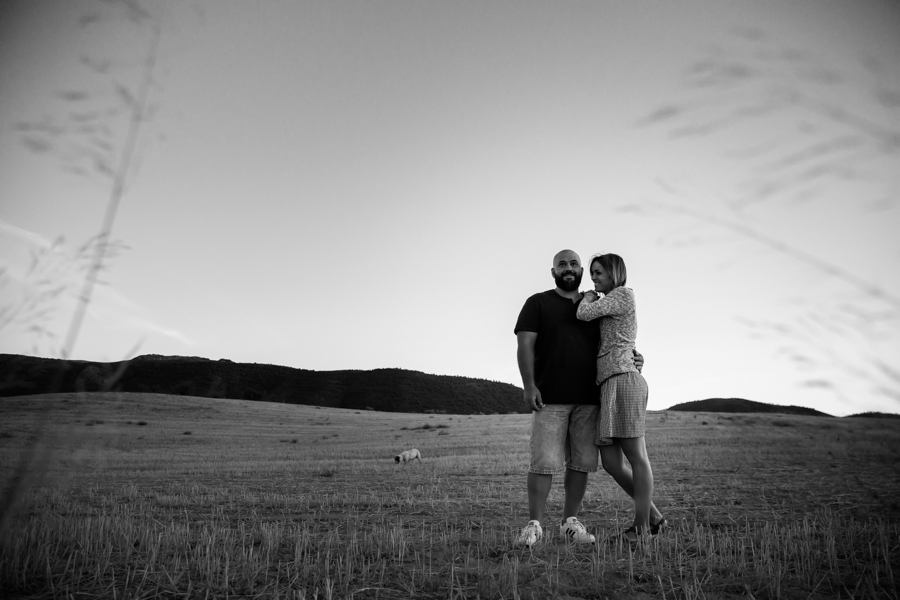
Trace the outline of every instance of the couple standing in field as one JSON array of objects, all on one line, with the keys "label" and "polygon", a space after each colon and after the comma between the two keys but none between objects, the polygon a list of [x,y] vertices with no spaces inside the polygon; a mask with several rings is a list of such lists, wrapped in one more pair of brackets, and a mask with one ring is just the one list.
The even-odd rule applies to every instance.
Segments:
[{"label": "couple standing in field", "polygon": [[533,411],[527,489],[530,521],[522,529],[515,543],[530,549],[543,537],[541,522],[553,475],[564,474],[565,495],[560,535],[575,543],[595,543],[595,538],[577,518],[587,486],[588,474],[597,471],[599,462],[625,492],[635,500],[634,524],[621,535],[634,545],[643,534],[656,535],[667,521],[652,502],[653,476],[644,440],[648,387],[640,373],[644,359],[635,349],[636,326],[634,292],[624,286],[627,274],[623,260],[616,254],[595,255],[588,264],[595,291],[578,292],[584,270],[577,252],[565,249],[555,255],[551,272],[557,287],[529,297],[521,310],[515,327],[518,343],[517,359],[523,382],[525,403]]}]

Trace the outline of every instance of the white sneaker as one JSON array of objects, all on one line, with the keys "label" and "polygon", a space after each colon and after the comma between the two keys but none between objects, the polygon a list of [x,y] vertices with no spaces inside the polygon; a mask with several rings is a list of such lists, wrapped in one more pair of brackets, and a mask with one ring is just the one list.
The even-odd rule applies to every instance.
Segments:
[{"label": "white sneaker", "polygon": [[531,549],[537,542],[541,540],[543,534],[540,522],[536,520],[531,520],[521,531],[516,541],[516,546],[523,546],[527,549]]},{"label": "white sneaker", "polygon": [[595,536],[588,533],[584,525],[575,517],[568,517],[563,525],[560,526],[560,534],[568,541],[576,543],[591,544],[595,543]]}]

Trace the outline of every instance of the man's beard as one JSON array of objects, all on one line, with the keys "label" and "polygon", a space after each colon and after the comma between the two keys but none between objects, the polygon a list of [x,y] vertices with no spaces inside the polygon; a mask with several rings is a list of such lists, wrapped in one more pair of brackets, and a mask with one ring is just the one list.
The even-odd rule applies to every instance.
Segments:
[{"label": "man's beard", "polygon": [[[554,272],[554,279],[558,287],[564,291],[569,292],[578,290],[582,280],[582,274],[575,273],[574,271],[567,271],[558,276]],[[564,277],[569,274],[573,275],[574,279],[570,281],[565,280]]]}]

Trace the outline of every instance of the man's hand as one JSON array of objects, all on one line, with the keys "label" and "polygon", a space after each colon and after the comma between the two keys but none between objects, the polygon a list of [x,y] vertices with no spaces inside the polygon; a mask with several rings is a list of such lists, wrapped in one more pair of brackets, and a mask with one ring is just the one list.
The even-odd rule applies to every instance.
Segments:
[{"label": "man's hand", "polygon": [[642,354],[641,354],[635,349],[633,352],[633,359],[635,366],[640,374],[644,363],[644,358]]},{"label": "man's hand", "polygon": [[526,386],[524,390],[524,400],[529,410],[538,411],[544,407],[540,391],[537,387],[532,385],[533,386]]}]

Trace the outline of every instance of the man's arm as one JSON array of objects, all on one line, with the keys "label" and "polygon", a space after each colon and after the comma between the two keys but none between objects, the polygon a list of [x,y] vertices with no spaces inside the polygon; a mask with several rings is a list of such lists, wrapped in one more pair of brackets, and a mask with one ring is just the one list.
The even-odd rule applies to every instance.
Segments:
[{"label": "man's arm", "polygon": [[542,401],[541,394],[534,381],[534,370],[535,348],[538,333],[529,331],[517,331],[517,340],[518,344],[517,355],[518,364],[523,383],[524,393],[524,401],[530,410],[540,410],[544,406]]}]

